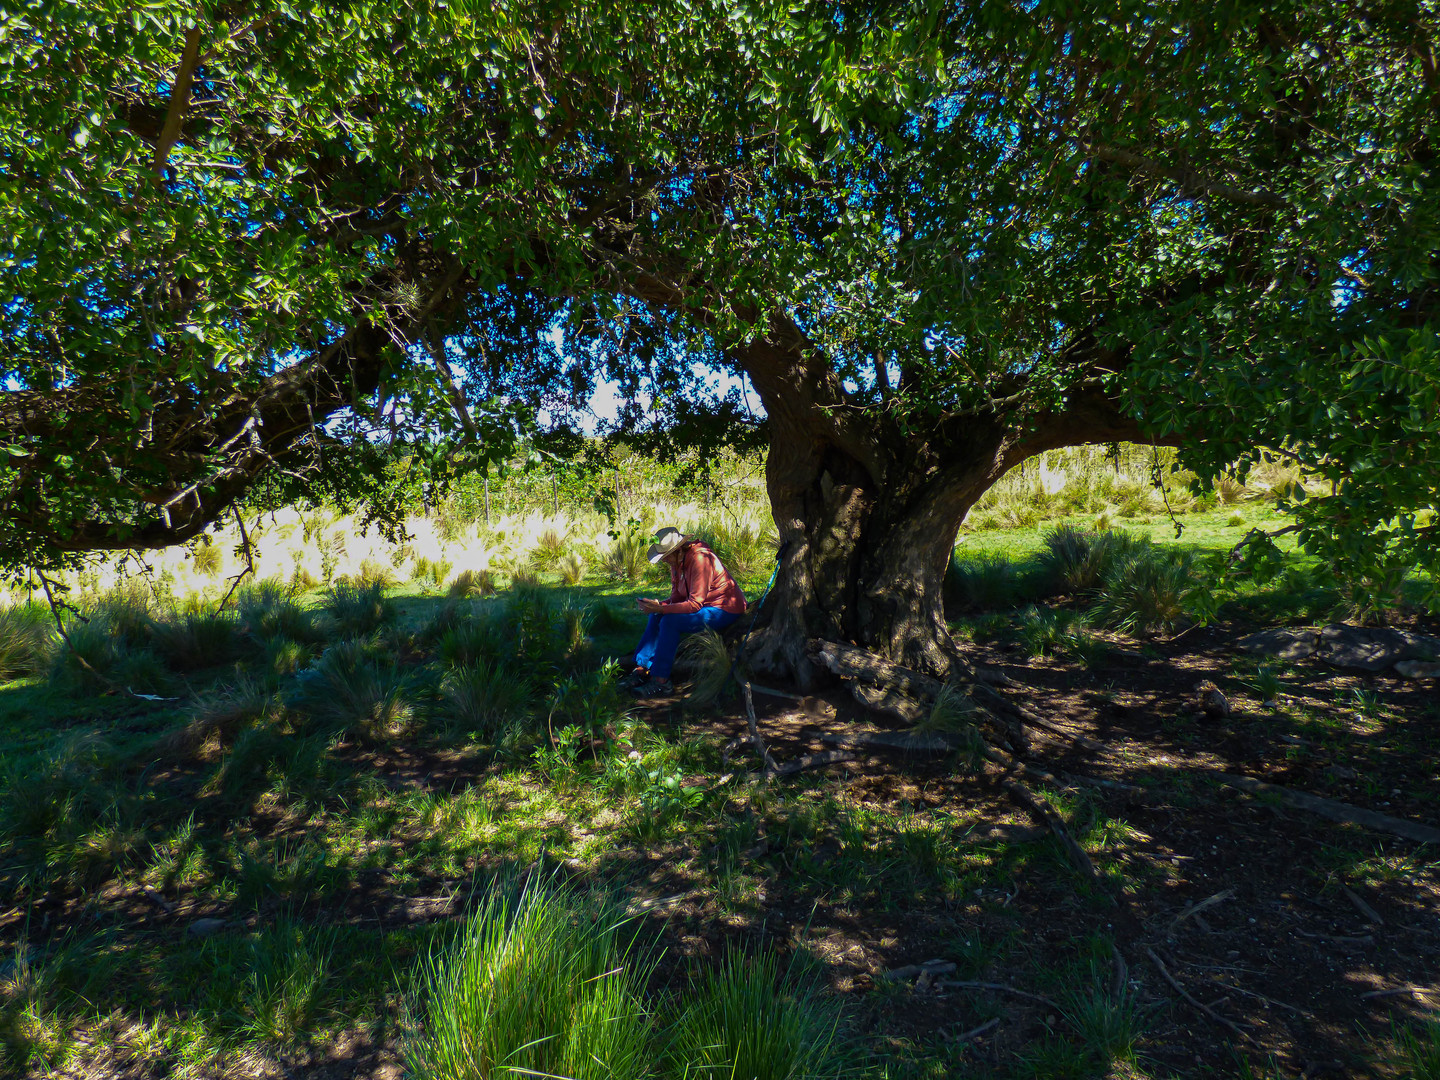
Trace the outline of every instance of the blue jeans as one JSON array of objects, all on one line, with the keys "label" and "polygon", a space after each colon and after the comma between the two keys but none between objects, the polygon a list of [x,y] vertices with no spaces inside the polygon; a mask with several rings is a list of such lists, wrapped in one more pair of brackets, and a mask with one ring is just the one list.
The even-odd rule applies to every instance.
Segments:
[{"label": "blue jeans", "polygon": [[650,615],[635,654],[636,667],[648,668],[652,678],[666,679],[670,676],[680,636],[709,628],[719,632],[735,622],[740,616],[717,607],[706,607],[692,613],[656,614]]}]

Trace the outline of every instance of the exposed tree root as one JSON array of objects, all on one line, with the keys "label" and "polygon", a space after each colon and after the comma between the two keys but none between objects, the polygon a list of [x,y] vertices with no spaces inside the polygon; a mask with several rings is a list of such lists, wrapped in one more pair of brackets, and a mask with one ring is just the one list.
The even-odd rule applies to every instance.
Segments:
[{"label": "exposed tree root", "polygon": [[919,723],[926,718],[927,710],[913,699],[893,689],[883,689],[870,686],[860,682],[853,682],[848,685],[856,700],[869,709],[911,726]]},{"label": "exposed tree root", "polygon": [[822,751],[805,755],[777,766],[774,771],[779,775],[790,775],[809,768],[855,760],[855,754],[845,750],[834,750],[832,751]]},{"label": "exposed tree root", "polygon": [[1047,826],[1061,843],[1072,863],[1085,877],[1098,884],[1099,876],[1090,857],[1074,839],[1058,814],[1049,803],[1012,776],[1002,773],[995,777],[999,785],[1013,801],[1024,808],[1039,822]]}]

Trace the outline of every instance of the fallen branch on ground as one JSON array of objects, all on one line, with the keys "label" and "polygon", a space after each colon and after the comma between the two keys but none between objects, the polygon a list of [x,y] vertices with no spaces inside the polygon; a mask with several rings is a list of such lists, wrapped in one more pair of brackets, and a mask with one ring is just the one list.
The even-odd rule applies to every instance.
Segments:
[{"label": "fallen branch on ground", "polygon": [[1098,883],[1099,877],[1092,860],[1073,838],[1058,814],[1048,802],[1012,777],[1002,775],[997,782],[1010,798],[1031,813],[1036,819],[1049,827],[1065,849],[1075,867],[1087,878]]},{"label": "fallen branch on ground", "polygon": [[1296,791],[1249,777],[1220,773],[1208,773],[1223,783],[1252,795],[1271,795],[1277,797],[1288,807],[1306,811],[1340,823],[1359,825],[1424,843],[1440,843],[1440,829],[1353,806],[1336,800]]},{"label": "fallen branch on ground", "polygon": [[1232,1022],[1219,1014],[1212,1008],[1192,996],[1172,975],[1152,948],[1147,948],[1147,954],[1167,983],[1188,1003],[1216,1022],[1230,1030],[1238,1037],[1247,1042],[1251,1041],[1249,1034]]},{"label": "fallen branch on ground", "polygon": [[1043,1004],[1060,1012],[1060,1005],[1051,998],[1014,988],[1004,984],[964,980],[942,980],[936,985],[946,988],[982,990],[1006,994]]},{"label": "fallen branch on ground", "polygon": [[1230,887],[1203,900],[1191,904],[1181,911],[1172,921],[1166,933],[1172,934],[1182,922],[1207,908],[1232,898],[1235,894],[1235,888]]}]

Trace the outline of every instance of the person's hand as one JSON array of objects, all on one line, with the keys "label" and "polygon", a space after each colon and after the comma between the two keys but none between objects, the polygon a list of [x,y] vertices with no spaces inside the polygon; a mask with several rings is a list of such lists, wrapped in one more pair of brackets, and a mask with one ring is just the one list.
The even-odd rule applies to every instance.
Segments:
[{"label": "person's hand", "polygon": [[646,598],[640,598],[637,602],[642,611],[650,614],[654,614],[658,613],[661,606],[660,601]]}]

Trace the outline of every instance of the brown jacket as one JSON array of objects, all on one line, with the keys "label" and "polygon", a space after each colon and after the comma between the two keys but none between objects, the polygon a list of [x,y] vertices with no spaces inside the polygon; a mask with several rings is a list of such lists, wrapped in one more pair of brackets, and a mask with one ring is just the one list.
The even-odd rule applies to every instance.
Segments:
[{"label": "brown jacket", "polygon": [[714,552],[701,541],[692,541],[683,549],[684,556],[679,567],[671,567],[672,590],[669,599],[658,609],[661,614],[692,613],[704,607],[718,607],[727,612],[741,614],[745,613],[746,602],[740,587],[727,572]]}]

